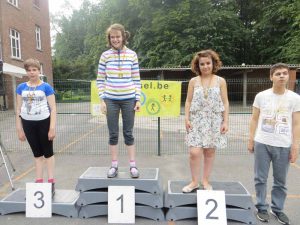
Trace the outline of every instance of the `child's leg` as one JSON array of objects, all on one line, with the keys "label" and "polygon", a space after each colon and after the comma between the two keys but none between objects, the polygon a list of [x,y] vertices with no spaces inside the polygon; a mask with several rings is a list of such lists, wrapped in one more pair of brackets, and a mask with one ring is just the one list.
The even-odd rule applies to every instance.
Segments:
[{"label": "child's leg", "polygon": [[54,155],[50,156],[52,157],[46,158],[45,159],[47,167],[48,180],[50,179],[54,179],[54,175],[55,161]]},{"label": "child's leg", "polygon": [[129,159],[131,161],[135,161],[135,145],[128,145],[130,146],[126,145],[128,153]]},{"label": "child's leg", "polygon": [[203,155],[203,149],[194,147],[190,147],[190,153],[189,158],[190,156],[190,167],[192,179],[192,181],[189,185],[194,187],[198,185],[199,181],[200,172],[201,168],[200,164],[202,155]]},{"label": "child's leg", "polygon": [[111,157],[112,161],[117,161],[118,159],[118,145],[109,145],[109,150],[111,154]]},{"label": "child's leg", "polygon": [[209,183],[209,178],[212,171],[213,166],[215,157],[215,149],[209,148],[211,149],[205,149],[203,153],[204,155],[204,163],[203,174],[202,183],[205,188]]},{"label": "child's leg", "polygon": [[36,181],[42,181],[43,179],[43,173],[44,161],[44,157],[42,156],[40,157],[36,157],[34,158],[35,162],[35,169],[36,177]]}]

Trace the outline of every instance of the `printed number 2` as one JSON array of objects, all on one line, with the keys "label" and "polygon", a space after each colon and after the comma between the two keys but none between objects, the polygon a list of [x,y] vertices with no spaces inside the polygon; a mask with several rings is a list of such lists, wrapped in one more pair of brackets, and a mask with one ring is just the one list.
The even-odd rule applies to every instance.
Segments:
[{"label": "printed number 2", "polygon": [[40,194],[40,197],[36,200],[40,200],[41,201],[41,205],[39,207],[35,202],[34,205],[35,207],[39,209],[40,209],[41,207],[42,209],[45,204],[44,200],[43,199],[44,195],[43,192],[39,191],[38,191],[34,193],[34,196],[38,196],[36,195]]},{"label": "printed number 2", "polygon": [[121,213],[125,213],[123,211],[123,193],[119,198],[115,199],[118,200],[116,201],[121,200]]},{"label": "printed number 2", "polygon": [[206,219],[219,219],[219,217],[214,217],[210,215],[215,211],[218,206],[218,204],[216,200],[212,199],[208,199],[206,202],[206,206],[207,204],[208,206],[209,202],[213,202],[214,204],[214,206],[212,210],[207,214]]}]

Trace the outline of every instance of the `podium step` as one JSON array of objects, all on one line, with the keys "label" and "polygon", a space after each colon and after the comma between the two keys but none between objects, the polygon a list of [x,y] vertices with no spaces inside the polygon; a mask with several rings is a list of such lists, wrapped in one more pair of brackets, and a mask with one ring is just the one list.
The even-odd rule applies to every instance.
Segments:
[{"label": "podium step", "polygon": [[[106,189],[106,191],[96,190],[98,191],[93,191],[81,192],[78,200],[77,203],[78,206],[83,206],[98,203],[107,203],[108,201],[108,193]],[[143,192],[135,192],[135,203],[137,204],[141,204],[153,207],[154,208],[162,208],[163,206],[163,196],[160,195]]]},{"label": "podium step", "polygon": [[[253,210],[254,206],[251,195],[246,189],[240,182],[210,182],[214,190],[225,190],[225,196],[226,206],[236,207],[248,210]],[[174,208],[179,206],[190,205],[197,205],[197,196],[196,192],[190,193],[182,193],[182,188],[189,183],[185,181],[172,181],[168,180],[167,192],[165,195],[164,207],[169,208]]]},{"label": "podium step", "polygon": [[[149,206],[137,205],[135,207],[135,215],[137,216],[146,218],[151,219],[157,221],[165,221],[165,216],[163,210],[163,209],[154,208]],[[99,216],[106,216],[108,213],[108,208],[107,204],[94,204],[92,205],[88,205],[81,207],[79,214],[79,218],[89,218]]]},{"label": "podium step", "polygon": [[107,178],[107,172],[109,168],[107,167],[90,167],[79,177],[76,189],[78,191],[83,192],[91,190],[106,188],[109,186],[135,186],[135,189],[138,190],[148,192],[154,194],[163,195],[162,183],[159,176],[159,168],[139,168],[140,177],[136,179],[132,179],[130,176],[129,169],[128,167],[119,167],[118,175],[114,178]]},{"label": "podium step", "polygon": [[[78,218],[79,207],[76,204],[79,197],[79,192],[72,190],[66,190],[56,189],[52,204],[52,213],[55,214],[65,216],[71,218]],[[25,198],[26,194],[26,189],[17,189],[0,201],[0,215],[4,215],[14,213],[25,212],[26,208],[26,202]]]},{"label": "podium step", "polygon": [[[256,218],[255,218],[253,210],[249,210],[234,208],[226,208],[226,211],[227,219],[236,221],[252,225],[256,225]],[[167,213],[166,216],[166,220],[171,221],[175,221],[184,219],[197,218],[197,207],[187,207],[183,206],[183,207],[170,208]]]}]

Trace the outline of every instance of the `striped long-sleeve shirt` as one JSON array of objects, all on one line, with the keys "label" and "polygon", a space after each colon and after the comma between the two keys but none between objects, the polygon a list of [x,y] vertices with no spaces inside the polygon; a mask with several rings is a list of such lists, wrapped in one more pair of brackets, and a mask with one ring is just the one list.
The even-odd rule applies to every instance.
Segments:
[{"label": "striped long-sleeve shirt", "polygon": [[137,54],[133,51],[124,46],[125,47],[121,50],[110,49],[102,53],[99,61],[98,70],[97,81],[97,85],[99,92],[99,97],[103,99],[107,98],[114,100],[122,100],[134,98],[137,100],[140,100],[141,86],[139,68]]}]

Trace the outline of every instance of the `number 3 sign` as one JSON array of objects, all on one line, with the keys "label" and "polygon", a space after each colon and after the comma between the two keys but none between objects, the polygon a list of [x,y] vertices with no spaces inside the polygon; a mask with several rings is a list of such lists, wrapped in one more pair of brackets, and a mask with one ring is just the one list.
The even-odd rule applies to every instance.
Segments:
[{"label": "number 3 sign", "polygon": [[121,223],[134,224],[135,222],[135,190],[134,186],[109,186],[108,189],[108,223]]},{"label": "number 3 sign", "polygon": [[201,225],[227,225],[226,209],[225,198],[225,192],[223,191],[214,191],[198,190],[197,193],[197,202],[198,220],[198,224]]},{"label": "number 3 sign", "polygon": [[52,215],[52,203],[51,188],[51,184],[49,183],[26,183],[26,217],[37,217],[41,218],[44,217],[44,218],[53,216]]}]

